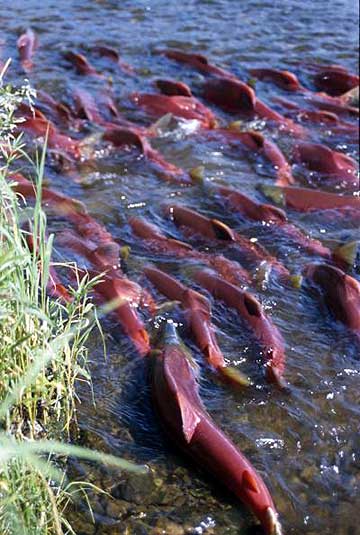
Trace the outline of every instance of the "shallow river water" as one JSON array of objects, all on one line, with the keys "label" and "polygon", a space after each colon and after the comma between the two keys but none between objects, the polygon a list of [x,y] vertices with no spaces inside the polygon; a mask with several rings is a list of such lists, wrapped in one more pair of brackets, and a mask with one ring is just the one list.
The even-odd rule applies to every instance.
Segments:
[{"label": "shallow river water", "polygon": [[[310,288],[288,288],[272,277],[266,289],[254,290],[286,340],[288,392],[280,392],[264,383],[258,363],[259,349],[238,317],[219,303],[213,303],[214,320],[225,357],[251,376],[255,384],[244,391],[235,391],[219,382],[206,364],[184,326],[180,331],[201,367],[201,395],[210,414],[254,464],[270,488],[287,535],[352,535],[360,532],[358,514],[360,509],[359,434],[360,351],[348,329],[335,322]],[[81,86],[97,95],[106,82],[77,75],[63,59],[62,52],[71,49],[85,52],[97,42],[117,48],[124,60],[135,68],[136,76],[129,76],[100,59],[95,66],[111,78],[113,92],[121,111],[131,120],[151,124],[144,114],[134,109],[127,97],[133,91],[151,92],[155,77],[179,79],[199,88],[204,78],[199,73],[152,53],[153,49],[169,47],[204,53],[213,62],[248,80],[247,70],[254,66],[281,68],[295,72],[304,85],[310,85],[303,65],[313,62],[338,63],[356,72],[358,57],[357,2],[350,0],[287,1],[233,0],[146,1],[84,0],[63,1],[0,0],[1,57],[14,57],[11,78],[17,81],[24,79],[16,54],[16,39],[29,25],[38,33],[40,42],[30,79],[32,85],[71,105],[73,88]],[[82,388],[79,414],[80,442],[152,467],[147,476],[126,476],[104,468],[73,462],[74,477],[89,478],[111,494],[93,497],[94,522],[81,504],[72,515],[77,534],[206,534],[223,535],[260,533],[253,518],[220,485],[201,472],[177,451],[164,435],[152,407],[148,383],[148,361],[139,356],[118,325],[107,319],[104,326],[108,355],[105,361],[100,336],[93,336],[90,357],[95,403],[88,388]],[[149,252],[132,235],[127,221],[130,214],[145,216],[173,238],[185,239],[179,230],[162,215],[160,203],[172,199],[226,222],[250,238],[255,236],[295,274],[312,258],[259,224],[243,222],[206,195],[202,186],[180,188],[161,180],[152,166],[131,151],[114,154],[102,149],[97,153],[96,166],[83,165],[74,179],[48,165],[47,182],[54,188],[83,201],[92,215],[105,224],[120,243],[131,245],[131,252],[123,267],[129,277],[151,288],[140,271],[150,261],[188,283],[188,263]],[[265,202],[255,186],[273,183],[273,171],[245,151],[233,151],[215,141],[204,143],[180,124],[152,142],[171,162],[187,170],[204,164],[206,181],[229,184]],[[352,219],[340,219],[333,214],[304,215],[289,212],[291,220],[330,246],[358,237],[358,229]],[[312,139],[357,157],[357,145],[326,130],[312,130]],[[287,93],[269,83],[256,82],[257,95],[270,104],[273,96],[289,97]],[[286,135],[270,129],[269,133],[287,153],[290,142]],[[184,319],[179,309],[164,313],[182,324]],[[57,249],[58,258],[69,258],[69,253]],[[62,223],[50,220],[50,225],[55,231]],[[301,170],[293,170],[302,181]],[[167,300],[154,293],[161,303]],[[227,116],[216,110],[225,121]]]}]

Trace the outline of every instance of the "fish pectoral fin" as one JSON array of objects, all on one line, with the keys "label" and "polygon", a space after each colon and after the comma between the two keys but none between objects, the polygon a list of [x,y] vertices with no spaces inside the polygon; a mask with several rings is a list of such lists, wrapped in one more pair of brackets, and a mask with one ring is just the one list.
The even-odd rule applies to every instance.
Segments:
[{"label": "fish pectoral fin", "polygon": [[242,481],[243,486],[252,491],[252,492],[259,493],[259,489],[255,478],[248,470],[245,470],[243,474]]},{"label": "fish pectoral fin", "polygon": [[179,407],[181,413],[183,434],[187,443],[190,443],[193,437],[196,430],[197,426],[200,422],[200,418],[187,398],[179,392],[177,394],[177,399]]}]

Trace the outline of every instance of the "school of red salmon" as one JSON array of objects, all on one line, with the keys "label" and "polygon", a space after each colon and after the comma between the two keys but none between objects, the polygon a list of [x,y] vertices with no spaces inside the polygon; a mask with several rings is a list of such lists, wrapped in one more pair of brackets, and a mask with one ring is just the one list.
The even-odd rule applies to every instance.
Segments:
[{"label": "school of red salmon", "polygon": [[[153,342],[150,327],[159,310],[156,296],[163,295],[182,309],[187,327],[210,368],[231,388],[243,388],[252,383],[224,358],[212,318],[212,300],[219,300],[238,314],[262,349],[264,378],[274,388],[286,390],[286,344],[282,334],[255,295],[257,284],[265,284],[269,277],[277,278],[284,285],[303,285],[317,289],[319,298],[335,319],[354,333],[354,343],[360,342],[360,283],[350,274],[357,260],[358,244],[352,241],[332,250],[307,234],[291,222],[291,211],[316,212],[331,210],[334,217],[346,217],[360,222],[358,165],[350,156],[309,140],[309,128],[321,125],[355,141],[358,137],[359,77],[339,65],[306,65],[313,79],[313,88],[303,87],[294,73],[270,68],[251,69],[251,78],[268,81],[289,92],[289,99],[277,98],[283,113],[274,110],[261,100],[252,86],[198,54],[177,50],[157,50],[155,54],[203,74],[202,88],[193,89],[180,80],[155,79],[153,93],[135,92],[128,97],[133,106],[141,108],[149,118],[149,126],[135,124],[120,113],[106,78],[96,67],[96,60],[100,57],[116,64],[123,76],[135,76],[135,70],[123,61],[116,50],[107,46],[95,46],[89,50],[89,58],[77,51],[67,51],[64,57],[79,76],[95,77],[103,81],[105,92],[91,95],[81,88],[74,91],[72,107],[38,89],[35,107],[21,106],[19,113],[24,119],[17,128],[32,140],[46,140],[53,163],[68,177],[76,177],[77,166],[90,156],[85,130],[94,125],[97,135],[94,145],[106,146],[110,152],[129,150],[142,155],[145,161],[156,170],[159,179],[173,183],[176,188],[201,188],[203,193],[226,210],[238,215],[241,220],[260,221],[284,237],[292,240],[315,259],[304,266],[302,273],[292,274],[291,265],[285,265],[256,240],[251,240],[221,220],[210,218],[178,202],[164,203],[160,208],[163,218],[173,222],[182,234],[183,242],[168,236],[152,223],[140,217],[130,217],[128,222],[134,239],[144,248],[165,256],[178,258],[191,265],[191,282],[196,289],[153,265],[144,265],[145,287],[128,278],[122,268],[122,257],[129,253],[101,223],[93,218],[82,203],[48,187],[42,189],[42,207],[64,220],[63,229],[56,234],[56,244],[86,260],[91,275],[103,274],[94,291],[98,303],[117,300],[112,313],[141,355],[152,357],[152,387],[154,404],[165,431],[181,450],[230,489],[256,516],[267,535],[282,534],[281,522],[271,495],[260,475],[234,444],[217,426],[205,409],[198,391],[198,368],[179,337],[175,324],[170,319],[163,323],[161,341]],[[214,139],[231,148],[239,146],[260,157],[272,166],[274,185],[259,183],[260,201],[224,184],[205,181],[201,169],[184,170],[169,162],[152,145],[152,139],[173,117],[197,122],[196,142],[207,143]],[[289,160],[274,142],[259,131],[243,129],[241,120],[258,117],[290,138],[291,144]],[[35,64],[39,38],[29,29],[16,41],[22,69],[29,75]],[[72,300],[67,281],[52,266],[48,286],[51,297],[68,301]],[[15,190],[30,202],[37,196],[33,183],[22,174],[14,172],[10,177]],[[291,169],[294,164],[318,175],[317,187],[298,184]],[[303,108],[291,101],[293,92],[302,96]],[[211,247],[221,243],[223,254],[211,253]],[[230,117],[227,123],[216,112],[220,109]],[[76,138],[68,133],[77,130]]]}]

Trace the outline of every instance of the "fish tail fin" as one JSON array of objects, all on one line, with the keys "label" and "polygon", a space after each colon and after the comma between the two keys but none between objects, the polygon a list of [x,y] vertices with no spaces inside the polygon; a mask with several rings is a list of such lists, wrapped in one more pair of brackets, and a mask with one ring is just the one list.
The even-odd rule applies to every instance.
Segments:
[{"label": "fish tail fin", "polygon": [[355,263],[358,251],[359,241],[355,240],[341,245],[335,248],[333,252],[333,257],[338,260],[340,260],[351,266]]},{"label": "fish tail fin", "polygon": [[280,186],[269,185],[265,184],[259,184],[258,188],[264,195],[274,203],[277,205],[281,206],[285,206],[285,202],[284,195]]},{"label": "fish tail fin", "polygon": [[248,387],[251,383],[248,377],[235,367],[229,366],[218,368],[218,370],[221,374],[224,380],[236,386],[243,387]]}]

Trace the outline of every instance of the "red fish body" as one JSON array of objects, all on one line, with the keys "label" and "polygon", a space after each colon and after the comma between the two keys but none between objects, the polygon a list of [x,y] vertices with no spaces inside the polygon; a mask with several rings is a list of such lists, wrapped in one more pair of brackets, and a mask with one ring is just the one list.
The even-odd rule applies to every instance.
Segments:
[{"label": "red fish body", "polygon": [[304,97],[305,101],[313,106],[322,110],[325,110],[336,113],[339,115],[348,115],[358,117],[359,115],[359,108],[347,104],[347,102],[341,97],[331,97],[325,93],[321,93],[313,94],[309,92]]},{"label": "red fish body", "polygon": [[183,206],[177,205],[166,206],[166,210],[177,226],[188,228],[192,232],[200,235],[209,240],[217,240],[220,242],[226,242],[231,246],[238,250],[247,257],[249,261],[253,262],[258,266],[265,262],[275,270],[280,276],[289,276],[288,270],[262,246],[247,239],[231,229],[226,225],[220,221],[208,218],[198,213]]},{"label": "red fish body", "polygon": [[[88,92],[81,88],[75,88],[73,95],[75,103],[75,109],[77,114],[81,119],[85,119],[92,123],[96,124],[110,131],[120,129],[130,130],[135,134],[142,136],[148,134],[147,129],[123,118],[117,108],[115,103],[109,94],[105,93],[99,95],[97,100]],[[106,111],[111,115],[111,119],[109,122],[104,116]]]},{"label": "red fish body", "polygon": [[174,254],[177,256],[185,256],[190,255],[194,252],[191,246],[183,242],[167,237],[154,225],[141,218],[135,217],[130,217],[129,223],[134,233],[141,238],[147,240],[151,248],[154,248],[157,252],[164,253]]},{"label": "red fish body", "polygon": [[341,210],[350,209],[356,214],[360,215],[360,197],[355,195],[339,195],[334,193],[299,187],[288,187],[266,186],[262,186],[261,190],[276,203],[288,208],[301,212],[307,212],[325,210]]},{"label": "red fish body", "polygon": [[256,97],[254,90],[245,83],[233,78],[215,78],[207,80],[204,84],[203,95],[205,99],[215,104],[226,111],[232,113],[238,113],[250,116],[257,116],[264,119],[279,124],[282,129],[290,132],[295,135],[303,137],[305,133],[303,128],[284,116],[273,110]]},{"label": "red fish body", "polygon": [[119,321],[125,332],[133,342],[140,354],[145,355],[149,352],[150,348],[149,338],[144,325],[137,312],[137,307],[145,305],[153,308],[154,304],[148,293],[141,286],[125,277],[119,266],[119,245],[111,239],[103,241],[99,235],[88,238],[81,238],[73,232],[68,230],[57,235],[57,242],[81,255],[88,260],[96,271],[89,271],[93,275],[97,275],[101,272],[105,272],[95,287],[95,291],[108,301],[117,301],[113,312]]},{"label": "red fish body", "polygon": [[[305,103],[320,110],[320,112],[327,111],[343,116],[341,115],[359,116],[359,109],[348,104],[349,96],[344,95],[341,97],[332,97],[324,93],[312,93],[308,91],[304,91],[304,96],[303,96]],[[301,111],[299,105],[281,97],[273,97],[273,101],[292,111],[297,110]]]},{"label": "red fish body", "polygon": [[[69,220],[75,226],[76,230],[83,238],[88,239],[103,246],[114,243],[112,236],[103,225],[90,216],[86,210],[85,206],[79,201],[66,196],[48,188],[43,187],[41,191],[42,201],[44,207],[50,205],[57,214]],[[33,184],[18,173],[10,175],[11,179],[17,182],[13,187],[15,191],[21,194],[27,199],[36,199],[36,190]]]},{"label": "red fish body", "polygon": [[56,121],[69,125],[71,124],[74,118],[70,107],[65,104],[61,102],[56,101],[51,95],[42,90],[37,90],[37,100],[41,103],[39,104],[43,106],[49,111]]},{"label": "red fish body", "polygon": [[255,131],[239,131],[232,128],[227,129],[216,129],[211,132],[215,137],[219,134],[227,140],[238,140],[250,150],[260,154],[270,162],[274,168],[277,176],[276,185],[289,185],[295,182],[290,165],[284,155],[276,144],[265,137],[262,133]]},{"label": "red fish body", "polygon": [[325,175],[332,180],[340,181],[350,185],[355,185],[357,181],[355,175],[357,171],[357,164],[352,158],[342,153],[332,150],[326,146],[321,144],[301,143],[294,148],[294,157],[298,162],[302,163],[311,171],[315,171],[324,175]]},{"label": "red fish body", "polygon": [[225,187],[220,186],[215,190],[231,209],[251,220],[267,222],[269,225],[274,226],[278,229],[285,235],[296,241],[296,243],[308,251],[326,258],[331,258],[332,253],[327,247],[323,246],[321,242],[307,236],[298,228],[288,222],[285,212],[282,210],[271,205],[258,203],[245,195],[235,190]]},{"label": "red fish body", "polygon": [[47,136],[48,144],[49,148],[63,151],[71,156],[75,159],[80,159],[80,152],[79,143],[75,140],[68,136],[61,134],[52,123],[45,118],[34,116],[36,117],[26,117],[24,122],[19,123],[18,128],[21,131],[25,131],[35,138],[39,137],[44,138]]},{"label": "red fish body", "polygon": [[159,89],[162,94],[169,96],[177,96],[192,97],[192,93],[190,88],[185,83],[178,81],[169,80],[163,79],[158,79],[155,83],[156,87]]},{"label": "red fish body", "polygon": [[244,83],[237,80],[226,78],[211,78],[204,83],[203,90],[203,95],[206,100],[214,104],[231,113],[255,113],[257,99],[254,90]]},{"label": "red fish body", "polygon": [[192,53],[187,53],[182,51],[176,50],[167,49],[158,51],[158,53],[164,55],[169,58],[181,63],[187,64],[199,71],[211,75],[229,77],[234,77],[231,73],[214,65],[210,64],[208,60],[204,55],[200,54]]},{"label": "red fish body", "polygon": [[17,41],[17,46],[19,53],[22,66],[26,72],[30,71],[32,69],[33,65],[32,59],[35,51],[38,45],[38,39],[34,31],[30,29],[27,29],[26,33],[22,34]]},{"label": "red fish body", "polygon": [[183,185],[191,185],[190,177],[181,169],[167,161],[163,157],[159,152],[152,148],[150,144],[142,134],[133,128],[119,127],[108,127],[103,135],[104,140],[112,143],[115,147],[126,146],[130,147],[135,146],[147,159],[155,164],[159,169],[163,178],[170,181]]},{"label": "red fish body", "polygon": [[92,76],[103,79],[104,78],[102,74],[98,73],[96,69],[92,66],[83,54],[72,52],[74,51],[69,51],[64,54],[65,59],[71,63],[75,68],[78,74],[83,75],[87,75]]},{"label": "red fish body", "polygon": [[302,87],[297,77],[292,73],[286,70],[280,70],[268,68],[260,68],[256,69],[250,69],[250,74],[256,78],[263,80],[268,80],[272,81],[277,85],[282,88],[289,91],[297,91],[303,88]]},{"label": "red fish body", "polygon": [[359,136],[359,126],[351,123],[341,120],[336,113],[328,111],[322,110],[299,110],[296,114],[297,120],[304,122],[308,122],[321,125],[325,125],[327,127],[333,132],[338,135],[350,136],[354,141],[358,140]]},{"label": "red fish body", "polygon": [[313,78],[313,82],[315,86],[319,91],[323,91],[332,96],[339,96],[359,85],[359,77],[344,70],[327,68],[317,73]]},{"label": "red fish body", "polygon": [[235,309],[239,314],[248,324],[253,331],[257,340],[264,349],[266,378],[270,383],[274,383],[282,387],[283,383],[282,377],[284,372],[285,362],[285,351],[283,338],[277,328],[265,314],[260,304],[252,294],[233,285],[218,276],[209,270],[201,270],[196,273],[194,277],[196,281],[203,287],[207,289],[215,298],[223,301],[230,307]]},{"label": "red fish body", "polygon": [[56,243],[61,245],[73,251],[87,259],[91,264],[93,269],[97,269],[100,271],[115,272],[120,270],[120,247],[116,242],[108,240],[99,242],[97,236],[93,236],[93,239],[81,237],[70,229],[57,233],[56,238]]},{"label": "red fish body", "polygon": [[247,286],[251,284],[251,279],[249,273],[239,264],[226,258],[222,255],[209,254],[195,250],[188,244],[181,241],[170,238],[161,233],[157,227],[140,218],[133,217],[129,219],[129,223],[134,233],[141,238],[146,240],[147,244],[151,251],[174,255],[181,258],[202,263],[211,267],[219,273],[228,281],[241,286]]},{"label": "red fish body", "polygon": [[93,123],[101,125],[106,122],[101,115],[95,100],[90,93],[80,88],[76,88],[73,93],[75,105],[75,110],[77,115]]},{"label": "red fish body", "polygon": [[[105,278],[109,286],[111,286],[110,279],[119,279],[121,283],[114,283],[114,287],[119,295],[121,290],[122,298],[136,306],[145,306],[154,308],[154,304],[148,293],[138,284],[126,278],[121,269],[119,260],[120,256],[120,246],[112,239],[103,240],[95,235],[91,238],[86,238],[82,237],[70,230],[66,230],[57,234],[57,242],[63,246],[74,251],[88,260],[92,267],[98,272],[105,272]],[[105,281],[101,288],[105,288]]]},{"label": "red fish body", "polygon": [[63,284],[56,270],[53,266],[50,266],[49,273],[49,279],[47,287],[50,296],[56,299],[61,299],[65,302],[69,303],[72,302],[72,297],[66,288]]},{"label": "red fish body", "polygon": [[205,128],[213,128],[216,123],[216,117],[210,110],[199,101],[193,97],[182,96],[182,95],[169,96],[165,94],[161,95],[155,94],[145,94],[135,93],[132,97],[133,102],[139,106],[145,108],[147,112],[156,117],[161,117],[169,113],[173,114],[174,116],[189,120],[197,120]]},{"label": "red fish body", "polygon": [[116,49],[103,45],[98,45],[94,47],[93,46],[92,51],[99,55],[101,57],[105,57],[111,60],[117,64],[122,70],[128,74],[133,74],[134,70],[130,65],[121,60],[120,55]]},{"label": "red fish body", "polygon": [[119,321],[125,332],[130,338],[141,355],[147,355],[150,349],[150,343],[149,336],[146,330],[143,322],[140,318],[137,312],[138,302],[142,296],[139,293],[134,300],[133,287],[131,282],[125,278],[113,277],[109,277],[105,275],[96,285],[96,291],[102,295],[108,302],[119,301],[113,312]]},{"label": "red fish body", "polygon": [[206,410],[199,396],[196,371],[193,366],[175,334],[170,333],[160,354],[154,358],[152,370],[152,394],[157,411],[165,430],[168,434],[186,454],[190,455],[196,463],[204,468],[232,491],[254,514],[260,521],[267,535],[281,535],[281,529],[274,504],[270,494],[263,481],[250,463],[227,436],[221,432]]},{"label": "red fish body", "polygon": [[[136,309],[139,305],[153,306],[153,302],[140,286],[126,278],[119,269],[119,247],[110,234],[101,224],[96,221],[82,208],[80,203],[43,187],[42,192],[42,201],[53,206],[58,213],[71,221],[82,238],[70,231],[58,237],[62,243],[88,259],[96,270],[95,275],[102,271],[108,272],[102,281],[97,284],[96,291],[101,294],[108,300],[118,299],[122,303],[116,308],[115,312],[125,331],[132,339],[141,353],[146,354],[149,349],[149,339],[142,322],[137,314]],[[27,198],[35,198],[36,192],[32,184],[19,174],[11,177],[19,183],[13,188]]]},{"label": "red fish body", "polygon": [[197,344],[206,357],[210,365],[215,369],[220,369],[225,367],[225,361],[216,339],[214,328],[211,322],[211,307],[209,301],[202,295],[186,286],[167,274],[155,268],[147,267],[144,271],[146,275],[158,290],[168,298],[172,300],[178,300],[184,309],[187,322],[196,340]]},{"label": "red fish body", "polygon": [[324,299],[328,307],[338,321],[342,322],[360,336],[360,285],[358,281],[344,272],[340,269],[326,264],[311,264],[305,267],[304,274],[323,290]]}]

